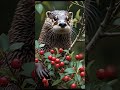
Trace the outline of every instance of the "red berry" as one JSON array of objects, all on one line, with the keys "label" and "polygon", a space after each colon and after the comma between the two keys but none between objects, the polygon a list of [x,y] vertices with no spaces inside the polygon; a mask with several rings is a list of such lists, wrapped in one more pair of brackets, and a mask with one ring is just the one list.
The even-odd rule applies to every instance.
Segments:
[{"label": "red berry", "polygon": [[81,58],[80,55],[76,55],[75,58],[78,60]]},{"label": "red berry", "polygon": [[48,79],[46,83],[44,83],[44,86],[47,87],[49,86]]},{"label": "red berry", "polygon": [[52,55],[49,55],[48,58],[50,60],[52,60]]},{"label": "red berry", "polygon": [[50,49],[50,53],[53,54],[56,52],[52,49],[51,51]]},{"label": "red berry", "polygon": [[58,68],[61,66],[59,64],[55,64],[55,67]]},{"label": "red berry", "polygon": [[21,68],[22,64],[20,60],[19,59],[15,59],[11,61],[11,67],[15,69],[17,69]]},{"label": "red berry", "polygon": [[60,66],[63,67],[65,65],[64,62],[60,62]]},{"label": "red berry", "polygon": [[73,89],[77,88],[77,86],[74,82],[72,85],[71,83],[71,89]]},{"label": "red berry", "polygon": [[85,67],[81,67],[80,69],[79,67],[80,72],[81,72],[85,71]]},{"label": "red berry", "polygon": [[37,78],[36,73],[34,69],[31,74],[34,81],[37,82],[38,82],[36,76]]},{"label": "red berry", "polygon": [[63,79],[65,81],[69,81],[69,76],[64,76]]},{"label": "red berry", "polygon": [[33,79],[36,77],[36,74],[34,69],[31,74]]},{"label": "red berry", "polygon": [[35,63],[38,63],[39,59],[37,58],[35,58]]},{"label": "red berry", "polygon": [[105,68],[107,78],[112,78],[116,77],[117,73],[115,66],[110,65]]},{"label": "red berry", "polygon": [[61,48],[59,48],[59,53],[62,53],[63,51],[63,49]]},{"label": "red berry", "polygon": [[85,75],[85,72],[81,72],[80,75],[82,77],[86,76]]},{"label": "red berry", "polygon": [[56,59],[56,57],[52,57],[52,61],[55,61]]},{"label": "red berry", "polygon": [[45,78],[43,78],[42,81],[44,83],[46,83],[48,80]]},{"label": "red berry", "polygon": [[44,55],[44,50],[40,50],[40,55]]},{"label": "red berry", "polygon": [[105,69],[99,69],[98,71],[97,69],[96,75],[98,79],[105,79],[106,77]]},{"label": "red berry", "polygon": [[55,63],[60,63],[60,59],[57,58],[55,61]]},{"label": "red berry", "polygon": [[81,52],[79,55],[79,60],[81,60],[85,57],[84,56]]},{"label": "red berry", "polygon": [[0,77],[0,87],[6,87],[8,85],[9,81],[6,77]]},{"label": "red berry", "polygon": [[70,56],[66,56],[66,60],[70,61],[71,59],[71,57]]},{"label": "red berry", "polygon": [[53,61],[51,61],[51,64],[54,65],[56,63]]}]

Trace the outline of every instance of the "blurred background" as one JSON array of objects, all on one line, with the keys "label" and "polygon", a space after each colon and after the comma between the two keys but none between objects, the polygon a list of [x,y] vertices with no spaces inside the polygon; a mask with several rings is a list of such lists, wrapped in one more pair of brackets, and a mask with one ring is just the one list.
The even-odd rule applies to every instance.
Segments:
[{"label": "blurred background", "polygon": [[12,20],[15,10],[17,4],[19,0],[1,0],[0,3],[0,35],[2,33],[6,33],[7,35],[7,33],[10,28]]}]

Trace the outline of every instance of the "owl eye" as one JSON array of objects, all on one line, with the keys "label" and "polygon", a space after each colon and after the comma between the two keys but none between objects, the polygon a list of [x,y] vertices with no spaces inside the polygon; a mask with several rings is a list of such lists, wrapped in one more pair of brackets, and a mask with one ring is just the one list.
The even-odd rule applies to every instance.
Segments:
[{"label": "owl eye", "polygon": [[54,21],[57,21],[58,19],[58,17],[56,15],[54,18]]}]

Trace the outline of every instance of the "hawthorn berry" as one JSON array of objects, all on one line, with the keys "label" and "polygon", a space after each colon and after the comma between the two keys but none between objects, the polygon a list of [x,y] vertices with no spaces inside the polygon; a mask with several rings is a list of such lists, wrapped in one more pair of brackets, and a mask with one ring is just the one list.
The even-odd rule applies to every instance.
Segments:
[{"label": "hawthorn berry", "polygon": [[56,58],[55,63],[60,63],[60,59]]},{"label": "hawthorn berry", "polygon": [[11,67],[15,69],[17,69],[21,68],[22,64],[20,60],[19,59],[15,59],[11,61]]},{"label": "hawthorn berry", "polygon": [[44,50],[40,50],[39,54],[42,55],[44,55]]},{"label": "hawthorn berry", "polygon": [[47,83],[48,80],[44,77],[42,80],[43,83]]},{"label": "hawthorn berry", "polygon": [[46,83],[44,83],[44,86],[47,87],[49,86],[48,79]]},{"label": "hawthorn berry", "polygon": [[79,60],[82,60],[84,57],[83,53],[80,53],[79,56]]},{"label": "hawthorn berry", "polygon": [[66,60],[70,61],[71,60],[71,56],[66,56]]},{"label": "hawthorn berry", "polygon": [[38,63],[39,59],[37,58],[35,58],[35,63]]},{"label": "hawthorn berry", "polygon": [[60,64],[55,64],[55,67],[58,68],[60,67]]},{"label": "hawthorn berry", "polygon": [[52,61],[55,61],[56,59],[56,57],[52,57]]},{"label": "hawthorn berry", "polygon": [[59,53],[62,53],[63,51],[63,49],[61,48],[59,48]]},{"label": "hawthorn berry", "polygon": [[75,56],[76,60],[80,60],[81,57],[79,56],[81,55],[77,55]]},{"label": "hawthorn berry", "polygon": [[51,61],[51,64],[54,65],[56,63],[53,61]]},{"label": "hawthorn berry", "polygon": [[63,81],[69,81],[69,76],[64,76],[63,79]]},{"label": "hawthorn berry", "polygon": [[34,69],[31,74],[32,77],[35,82],[38,82],[36,77],[36,73]]},{"label": "hawthorn berry", "polygon": [[64,62],[60,62],[60,66],[63,67],[65,65]]},{"label": "hawthorn berry", "polygon": [[80,72],[80,76],[83,77],[85,76],[85,72]]},{"label": "hawthorn berry", "polygon": [[0,77],[0,87],[6,87],[8,85],[9,81],[7,77],[3,76],[4,77]]},{"label": "hawthorn berry", "polygon": [[85,66],[84,68],[83,66],[79,68],[80,72],[86,71],[85,70]]},{"label": "hawthorn berry", "polygon": [[77,85],[74,83],[73,84],[72,83],[70,87],[72,88],[70,89],[73,89],[77,88]]},{"label": "hawthorn berry", "polygon": [[50,49],[50,53],[53,54],[56,52],[52,49],[51,51]]},{"label": "hawthorn berry", "polygon": [[52,55],[49,55],[48,58],[50,60],[52,60]]},{"label": "hawthorn berry", "polygon": [[96,71],[96,75],[98,79],[102,79],[101,80],[106,78],[106,74],[105,69],[99,69]]}]

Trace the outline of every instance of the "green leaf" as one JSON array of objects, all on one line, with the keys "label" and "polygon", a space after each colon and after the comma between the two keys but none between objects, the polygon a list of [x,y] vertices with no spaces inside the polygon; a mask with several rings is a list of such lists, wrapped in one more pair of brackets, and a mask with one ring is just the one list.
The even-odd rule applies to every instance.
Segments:
[{"label": "green leaf", "polygon": [[102,85],[100,89],[101,90],[112,90],[112,87],[110,85],[104,84],[106,85]]},{"label": "green leaf", "polygon": [[93,61],[89,62],[86,68],[87,71],[89,71],[89,70],[94,63],[96,61],[92,60]]},{"label": "green leaf", "polygon": [[4,50],[2,51],[5,51],[9,49],[9,43],[8,36],[3,33],[0,35],[0,48]]},{"label": "green leaf", "polygon": [[120,25],[120,18],[118,18],[112,23],[115,25]]},{"label": "green leaf", "polygon": [[45,44],[40,44],[39,46],[40,48],[45,46]]},{"label": "green leaf", "polygon": [[77,67],[78,70],[81,66],[82,68],[82,63],[80,61],[76,61]]},{"label": "green leaf", "polygon": [[48,67],[48,69],[51,69],[51,64],[49,64]]},{"label": "green leaf", "polygon": [[75,80],[76,82],[80,82],[81,78],[79,74],[75,74]]},{"label": "green leaf", "polygon": [[59,72],[60,78],[61,80],[65,75],[66,74],[60,73]]},{"label": "green leaf", "polygon": [[85,85],[81,85],[81,89],[85,89]]},{"label": "green leaf", "polygon": [[64,50],[64,52],[67,52],[65,53],[70,54],[69,51],[70,50]]},{"label": "green leaf", "polygon": [[43,5],[41,4],[35,4],[35,8],[38,13],[41,14],[43,10]]},{"label": "green leaf", "polygon": [[10,50],[13,51],[21,48],[24,44],[25,43],[20,42],[22,43],[15,43],[10,46]]},{"label": "green leaf", "polygon": [[48,8],[50,11],[52,9],[51,4],[50,2],[46,1],[45,0],[42,4]]},{"label": "green leaf", "polygon": [[74,51],[69,55],[72,57],[74,53]]},{"label": "green leaf", "polygon": [[61,55],[60,54],[56,54],[56,57],[60,57]]},{"label": "green leaf", "polygon": [[119,79],[115,79],[113,80],[108,82],[107,84],[109,85],[113,85],[118,82],[119,82]]},{"label": "green leaf", "polygon": [[54,76],[55,75],[53,71],[51,71],[49,72],[50,76]]},{"label": "green leaf", "polygon": [[49,54],[50,55],[52,54],[50,52],[46,52],[44,55],[46,56],[43,57],[48,58]]},{"label": "green leaf", "polygon": [[22,87],[23,90],[24,88],[27,84],[28,83],[29,84],[36,85],[36,84],[32,78],[28,78],[30,79],[25,79],[21,87]]},{"label": "green leaf", "polygon": [[72,60],[70,63],[70,67],[73,67],[74,63]]},{"label": "green leaf", "polygon": [[76,18],[78,21],[80,18],[80,8],[76,13],[75,19]]},{"label": "green leaf", "polygon": [[38,50],[39,46],[38,40],[35,40],[35,48],[37,48]]},{"label": "green leaf", "polygon": [[67,72],[69,74],[75,73],[75,69],[74,71],[73,68],[68,68],[64,70],[66,71],[64,72]]},{"label": "green leaf", "polygon": [[26,76],[31,77],[31,74],[34,69],[35,65],[34,66],[34,62],[30,62],[28,63],[24,63],[22,67],[24,71],[20,72],[20,74]]},{"label": "green leaf", "polygon": [[60,83],[61,81],[62,80],[57,80],[53,82],[52,86],[54,86]]}]

